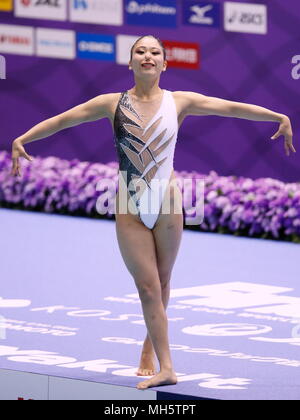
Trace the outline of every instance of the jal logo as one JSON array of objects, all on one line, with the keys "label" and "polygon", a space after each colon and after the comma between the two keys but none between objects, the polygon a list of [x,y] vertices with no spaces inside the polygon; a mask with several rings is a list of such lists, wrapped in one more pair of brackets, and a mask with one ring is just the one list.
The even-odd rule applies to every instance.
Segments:
[{"label": "jal logo", "polygon": [[67,0],[15,0],[15,4],[14,15],[15,17],[38,18],[50,20],[67,20]]},{"label": "jal logo", "polygon": [[6,79],[6,60],[4,56],[0,55],[0,80]]},{"label": "jal logo", "polygon": [[58,7],[60,6],[59,1],[61,0],[25,0],[21,0],[21,4],[24,6],[31,6],[29,5],[38,6],[45,6],[43,5]]}]

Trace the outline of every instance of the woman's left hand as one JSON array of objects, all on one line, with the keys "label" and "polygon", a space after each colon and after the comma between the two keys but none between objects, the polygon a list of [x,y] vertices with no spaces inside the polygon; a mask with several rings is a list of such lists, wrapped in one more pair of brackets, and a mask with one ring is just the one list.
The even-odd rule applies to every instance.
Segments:
[{"label": "woman's left hand", "polygon": [[295,153],[296,151],[293,145],[292,138],[293,140],[293,134],[290,119],[285,115],[284,114],[278,130],[271,138],[273,140],[277,139],[278,137],[282,135],[285,137],[285,141],[284,145],[287,157],[290,153],[290,150],[294,152]]}]

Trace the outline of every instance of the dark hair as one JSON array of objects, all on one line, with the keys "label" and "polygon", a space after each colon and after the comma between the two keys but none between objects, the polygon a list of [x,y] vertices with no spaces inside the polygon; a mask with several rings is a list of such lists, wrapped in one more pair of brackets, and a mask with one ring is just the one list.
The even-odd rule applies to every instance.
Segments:
[{"label": "dark hair", "polygon": [[146,37],[151,37],[155,39],[158,42],[162,49],[163,50],[164,60],[166,60],[166,54],[167,56],[166,50],[164,46],[162,41],[158,38],[152,35],[144,35],[137,39],[131,48],[130,56],[130,60],[132,60],[132,57],[134,48],[139,41]]}]

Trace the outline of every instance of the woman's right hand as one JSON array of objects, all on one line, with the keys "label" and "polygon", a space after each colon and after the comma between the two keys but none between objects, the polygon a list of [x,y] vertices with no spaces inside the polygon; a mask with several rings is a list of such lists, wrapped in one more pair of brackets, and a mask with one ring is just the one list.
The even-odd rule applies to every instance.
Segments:
[{"label": "woman's right hand", "polygon": [[19,158],[23,157],[30,161],[33,161],[33,158],[27,154],[22,143],[21,144],[20,140],[17,139],[13,141],[12,146],[12,170],[11,175],[13,176],[17,176],[15,175],[21,176]]}]

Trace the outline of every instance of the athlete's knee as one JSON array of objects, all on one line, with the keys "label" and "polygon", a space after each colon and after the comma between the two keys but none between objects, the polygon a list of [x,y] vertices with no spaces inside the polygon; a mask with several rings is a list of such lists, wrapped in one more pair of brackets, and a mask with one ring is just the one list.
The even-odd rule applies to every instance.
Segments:
[{"label": "athlete's knee", "polygon": [[171,277],[171,271],[168,269],[164,270],[160,270],[159,272],[159,275],[161,287],[161,289],[163,289],[169,286]]},{"label": "athlete's knee", "polygon": [[158,278],[154,275],[143,275],[141,276],[135,277],[135,281],[141,301],[145,303],[155,301],[161,300],[161,289],[160,284]]}]

